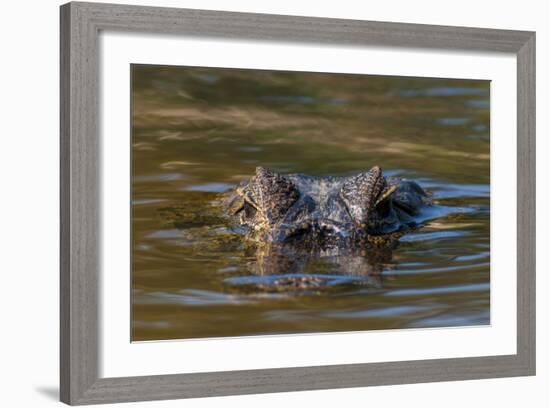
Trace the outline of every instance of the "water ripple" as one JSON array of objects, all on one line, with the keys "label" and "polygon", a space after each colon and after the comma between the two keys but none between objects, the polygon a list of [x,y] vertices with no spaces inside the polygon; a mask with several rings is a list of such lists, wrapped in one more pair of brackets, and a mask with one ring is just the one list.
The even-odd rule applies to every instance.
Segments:
[{"label": "water ripple", "polygon": [[185,289],[176,293],[160,292],[151,292],[146,294],[142,294],[134,298],[134,304],[182,304],[194,306],[227,305],[236,304],[243,304],[252,303],[252,300],[244,297],[231,294],[226,294],[207,290],[191,289]]},{"label": "water ripple", "polygon": [[442,231],[440,232],[416,233],[411,234],[403,236],[400,240],[402,242],[413,242],[430,241],[438,239],[443,239],[456,238],[461,237],[467,234],[466,232],[462,231]]},{"label": "water ripple", "polygon": [[432,266],[428,268],[420,269],[397,269],[386,271],[384,272],[384,276],[404,276],[408,275],[429,274],[434,274],[448,272],[452,272],[464,270],[465,271],[469,271],[475,268],[479,268],[490,267],[490,263],[480,263],[478,264],[466,264],[454,266],[448,266],[442,267]]},{"label": "water ripple", "polygon": [[384,296],[396,296],[400,297],[413,296],[422,296],[442,294],[461,293],[482,292],[490,290],[490,283],[483,283],[481,284],[459,285],[443,287],[428,288],[406,289],[402,289],[385,292]]},{"label": "water ripple", "polygon": [[224,192],[234,187],[232,184],[224,183],[204,183],[206,184],[201,184],[188,186],[182,189],[184,191],[189,191],[210,192],[217,192],[219,193]]},{"label": "water ripple", "polygon": [[433,192],[435,198],[443,199],[454,198],[488,198],[490,195],[490,186],[487,184],[459,184],[447,183],[430,179],[421,178],[417,180],[421,186]]},{"label": "water ripple", "polygon": [[388,307],[376,309],[359,310],[351,311],[338,311],[325,313],[324,316],[331,318],[353,318],[357,319],[372,318],[390,318],[397,315],[399,316],[411,314],[432,309],[427,306],[395,306],[393,307]]},{"label": "water ripple", "polygon": [[315,290],[321,288],[329,288],[343,285],[360,284],[376,286],[380,285],[380,277],[376,275],[357,276],[347,275],[315,274],[297,273],[290,273],[286,274],[280,274],[264,276],[259,276],[255,275],[226,278],[224,282],[230,285],[237,286],[246,286],[270,288],[285,288],[279,283],[283,280],[292,279],[298,280],[303,279],[310,281],[315,280],[322,284],[318,286],[312,285],[303,289]]}]

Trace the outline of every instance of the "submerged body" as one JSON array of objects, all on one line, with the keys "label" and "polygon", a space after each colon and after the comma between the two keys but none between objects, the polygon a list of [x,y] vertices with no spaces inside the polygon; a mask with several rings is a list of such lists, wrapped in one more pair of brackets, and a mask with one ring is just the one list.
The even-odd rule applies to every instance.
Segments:
[{"label": "submerged body", "polygon": [[367,172],[345,177],[322,176],[318,177],[296,174],[282,175],[261,167],[257,167],[255,176],[231,192],[228,202],[229,211],[246,230],[246,235],[254,241],[261,243],[277,244],[315,251],[324,251],[337,249],[350,251],[376,247],[392,247],[402,235],[412,228],[416,227],[415,216],[419,214],[423,207],[431,205],[431,197],[414,181],[385,176],[377,165]]}]

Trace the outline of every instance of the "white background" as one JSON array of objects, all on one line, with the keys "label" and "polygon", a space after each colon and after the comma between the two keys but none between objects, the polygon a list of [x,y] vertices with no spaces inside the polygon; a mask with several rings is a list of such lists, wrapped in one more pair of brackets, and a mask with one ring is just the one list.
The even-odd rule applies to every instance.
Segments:
[{"label": "white background", "polygon": [[[0,395],[1,406],[51,406],[57,404],[58,358],[58,44],[58,0],[29,1],[3,4],[1,79],[2,127],[0,155],[2,234],[1,270],[4,278],[0,299],[2,314],[1,358],[3,386]],[[549,406],[547,387],[550,382],[550,330],[548,326],[550,302],[545,290],[549,284],[547,251],[540,250],[537,281],[538,293],[538,377],[381,387],[218,398],[184,401],[188,407],[242,406],[247,407],[308,404],[326,407],[344,403],[350,406],[420,406],[427,407],[502,406]],[[417,1],[358,2],[341,0],[337,2],[276,1],[264,2],[239,0],[225,1],[131,1],[136,4],[165,5],[187,7],[377,20],[537,30],[538,113],[550,110],[548,95],[550,64],[550,34],[544,2],[525,0],[521,2],[488,1],[484,2],[464,0],[459,2]],[[550,195],[542,189],[550,166],[543,158],[548,152],[548,121],[539,113],[537,122],[538,144],[538,187],[539,207],[544,209]],[[538,248],[546,249],[548,238],[543,239],[543,233],[550,227],[548,217],[539,218]],[[182,406],[182,401],[129,404],[123,406]]]}]

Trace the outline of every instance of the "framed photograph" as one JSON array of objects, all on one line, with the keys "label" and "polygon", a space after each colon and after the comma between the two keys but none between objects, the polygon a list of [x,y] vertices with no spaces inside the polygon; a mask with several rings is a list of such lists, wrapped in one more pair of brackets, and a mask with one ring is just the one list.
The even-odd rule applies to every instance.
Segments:
[{"label": "framed photograph", "polygon": [[531,32],[71,2],[61,7],[61,401],[72,405],[535,375],[535,34]]}]

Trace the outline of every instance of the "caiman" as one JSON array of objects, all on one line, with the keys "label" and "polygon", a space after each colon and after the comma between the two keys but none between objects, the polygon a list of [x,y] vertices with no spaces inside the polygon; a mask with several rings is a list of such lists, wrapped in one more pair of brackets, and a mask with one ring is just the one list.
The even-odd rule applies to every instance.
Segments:
[{"label": "caiman", "polygon": [[[280,174],[262,167],[257,168],[254,176],[222,195],[221,201],[216,200],[217,205],[222,203],[236,232],[244,236],[244,258],[249,260],[247,268],[251,275],[227,278],[226,282],[240,290],[285,292],[292,291],[307,293],[316,292],[348,284],[365,284],[376,287],[381,285],[381,272],[391,266],[392,250],[404,234],[420,226],[417,221],[423,208],[432,205],[431,196],[414,181],[384,176],[380,167],[376,166],[367,171],[348,176],[311,176],[300,174]],[[182,213],[173,208],[171,217],[178,228],[182,225]]]},{"label": "caiman", "polygon": [[311,176],[300,174],[280,174],[262,167],[257,167],[255,176],[242,183],[228,195],[228,211],[245,230],[246,236],[256,242],[287,246],[306,250],[361,249],[376,247],[393,247],[402,235],[418,226],[415,218],[423,208],[432,204],[431,196],[414,181],[393,177],[384,176],[381,167],[375,166],[368,171],[349,176]]}]

